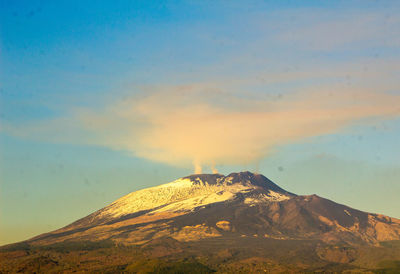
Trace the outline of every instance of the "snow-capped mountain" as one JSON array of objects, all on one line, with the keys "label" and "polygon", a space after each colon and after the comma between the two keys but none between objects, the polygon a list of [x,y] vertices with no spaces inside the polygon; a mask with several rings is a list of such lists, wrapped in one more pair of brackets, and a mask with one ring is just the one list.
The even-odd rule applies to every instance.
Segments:
[{"label": "snow-capped mountain", "polygon": [[390,271],[400,270],[400,220],[382,215],[363,212],[314,195],[296,195],[281,188],[262,175],[249,172],[238,172],[226,176],[219,174],[203,174],[187,176],[162,185],[133,192],[119,199],[107,206],[61,229],[35,237],[29,240],[0,248],[0,273],[19,272],[55,272],[164,273],[212,273],[216,271],[222,273],[257,273],[340,272],[345,271],[365,272],[379,270],[382,264],[388,265]]},{"label": "snow-capped mountain", "polygon": [[171,238],[182,242],[197,241],[207,238],[230,237],[259,237],[277,239],[316,239],[326,242],[340,242],[376,244],[384,240],[400,240],[400,221],[386,216],[363,212],[314,195],[299,196],[284,190],[262,175],[249,172],[239,172],[226,176],[219,174],[203,174],[184,177],[166,184],[133,192],[117,200],[104,208],[61,229],[30,239],[31,244],[47,244],[70,240],[88,240],[92,241],[110,239],[117,243],[141,245],[156,239]]},{"label": "snow-capped mountain", "polygon": [[239,195],[246,196],[245,203],[254,203],[264,201],[281,201],[289,199],[295,195],[282,189],[264,176],[259,174],[253,174],[249,172],[233,173],[227,176],[219,174],[207,174],[193,175],[181,178],[170,183],[133,192],[117,200],[108,206],[90,216],[92,222],[99,222],[132,214],[143,211],[148,211],[148,214],[152,214],[164,212],[187,212],[195,210],[206,205],[235,199]]}]

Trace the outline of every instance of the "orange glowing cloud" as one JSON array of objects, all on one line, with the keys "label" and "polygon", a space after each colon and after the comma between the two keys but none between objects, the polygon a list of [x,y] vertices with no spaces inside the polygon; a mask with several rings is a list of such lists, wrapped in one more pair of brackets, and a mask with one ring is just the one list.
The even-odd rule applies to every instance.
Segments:
[{"label": "orange glowing cloud", "polygon": [[92,142],[109,147],[131,151],[137,156],[156,161],[179,166],[193,164],[196,173],[200,173],[203,166],[210,166],[215,173],[217,164],[247,164],[263,158],[277,146],[300,141],[309,137],[337,132],[362,119],[375,117],[387,119],[400,116],[400,95],[365,91],[344,90],[321,92],[306,92],[284,95],[278,100],[270,100],[257,98],[249,99],[242,99],[234,95],[217,91],[206,91],[204,86],[191,85],[154,92],[143,97],[136,97],[113,104],[102,112],[88,111],[78,113],[79,122],[83,129],[93,134]]},{"label": "orange glowing cloud", "polygon": [[70,114],[56,119],[34,123],[20,127],[2,126],[10,134],[55,142],[100,145],[114,149],[128,151],[139,157],[178,166],[193,166],[196,173],[202,172],[202,167],[206,166],[217,172],[216,166],[231,164],[247,164],[256,162],[270,154],[276,147],[295,142],[300,142],[307,138],[320,135],[336,133],[358,122],[380,119],[392,119],[400,116],[400,95],[393,93],[387,93],[366,89],[346,88],[342,86],[318,87],[305,91],[286,93],[279,96],[264,96],[260,93],[238,93],[222,91],[211,84],[195,84],[168,88],[160,87],[117,102],[112,102],[100,109],[95,110],[91,108],[71,110]]}]

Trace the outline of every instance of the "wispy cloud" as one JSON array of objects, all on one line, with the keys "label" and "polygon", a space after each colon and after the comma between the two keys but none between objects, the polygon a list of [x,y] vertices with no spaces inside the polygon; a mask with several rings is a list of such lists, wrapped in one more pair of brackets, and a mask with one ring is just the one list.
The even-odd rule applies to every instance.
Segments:
[{"label": "wispy cloud", "polygon": [[288,94],[281,98],[273,99],[252,98],[243,99],[234,94],[213,89],[206,85],[188,85],[165,88],[156,91],[109,104],[102,110],[84,109],[74,111],[72,116],[35,125],[18,131],[57,141],[72,141],[109,147],[114,149],[130,151],[139,157],[178,166],[193,165],[198,173],[202,166],[211,166],[214,170],[216,165],[225,164],[246,164],[257,161],[269,154],[278,146],[300,141],[309,137],[337,132],[363,119],[370,118],[390,119],[400,115],[400,95],[352,89],[332,89],[315,92],[300,92]]}]

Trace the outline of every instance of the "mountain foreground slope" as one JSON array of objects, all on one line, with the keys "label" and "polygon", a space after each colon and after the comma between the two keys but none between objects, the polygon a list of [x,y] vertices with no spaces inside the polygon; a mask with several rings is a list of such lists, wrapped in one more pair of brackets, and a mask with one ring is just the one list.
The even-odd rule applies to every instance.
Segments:
[{"label": "mountain foreground slope", "polygon": [[297,195],[284,190],[262,175],[249,172],[239,172],[226,176],[219,174],[201,174],[188,176],[166,184],[133,192],[117,200],[111,204],[61,229],[41,235],[20,243],[2,247],[0,254],[0,271],[6,272],[21,271],[27,272],[44,271],[73,271],[77,270],[123,272],[197,272],[202,273],[215,272],[255,272],[352,271],[379,271],[394,270],[400,268],[400,220],[382,215],[363,212],[314,195]]}]

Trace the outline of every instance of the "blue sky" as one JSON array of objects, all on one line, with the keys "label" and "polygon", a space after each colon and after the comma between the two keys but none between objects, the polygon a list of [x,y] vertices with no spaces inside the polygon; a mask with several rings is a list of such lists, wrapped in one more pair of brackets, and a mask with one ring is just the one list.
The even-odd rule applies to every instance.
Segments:
[{"label": "blue sky", "polygon": [[[400,6],[397,1],[263,1],[242,2],[148,1],[102,1],[95,4],[89,1],[2,1],[0,8],[1,40],[0,79],[0,244],[10,243],[61,227],[106,205],[121,196],[132,191],[170,181],[193,172],[193,162],[198,161],[206,173],[213,164],[222,173],[244,170],[259,171],[287,190],[301,194],[314,193],[359,209],[400,217],[399,193],[400,133],[399,106],[400,84]],[[193,150],[186,156],[185,148],[163,136],[175,136],[176,131],[184,129],[179,137],[191,148],[199,143],[189,118],[210,136],[220,134],[214,129],[226,126],[230,135],[224,137],[227,144],[238,143],[211,155],[204,152],[214,139],[201,138],[200,150]],[[252,134],[235,135],[235,122],[247,121],[246,116],[261,119],[243,124]],[[273,124],[269,123],[270,113],[286,118]],[[304,115],[309,105],[313,112],[299,122],[294,118]],[[203,121],[215,116],[211,129]],[[331,119],[332,113],[344,114],[341,119]],[[333,99],[318,95],[335,93]],[[200,159],[192,159],[195,154],[201,154]],[[260,145],[248,147],[251,141]],[[353,112],[360,103],[362,108]]]}]

